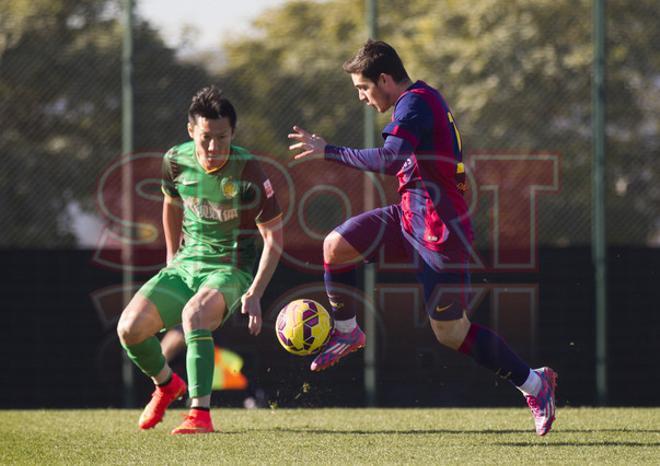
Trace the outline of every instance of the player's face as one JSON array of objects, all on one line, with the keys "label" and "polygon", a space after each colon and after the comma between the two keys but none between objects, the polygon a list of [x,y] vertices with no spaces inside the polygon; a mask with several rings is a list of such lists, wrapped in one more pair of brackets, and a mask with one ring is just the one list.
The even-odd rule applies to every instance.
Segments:
[{"label": "player's face", "polygon": [[379,78],[376,83],[365,77],[360,73],[352,73],[351,76],[354,86],[358,91],[358,96],[360,101],[376,109],[377,111],[382,113],[388,110],[393,104],[390,94],[387,88],[387,76],[382,74]]},{"label": "player's face", "polygon": [[233,131],[229,119],[225,117],[217,119],[209,119],[202,117],[197,117],[194,124],[188,123],[188,129],[189,135],[194,141],[198,159],[204,168],[208,171],[222,166],[230,152],[230,146],[233,135]]}]

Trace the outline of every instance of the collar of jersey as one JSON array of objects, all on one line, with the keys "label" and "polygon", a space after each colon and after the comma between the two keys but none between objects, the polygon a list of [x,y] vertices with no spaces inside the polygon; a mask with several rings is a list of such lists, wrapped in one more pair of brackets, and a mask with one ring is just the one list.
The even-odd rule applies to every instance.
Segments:
[{"label": "collar of jersey", "polygon": [[199,166],[203,169],[206,174],[211,174],[217,172],[223,168],[227,163],[232,155],[232,151],[233,147],[231,145],[230,148],[230,152],[227,156],[226,158],[220,166],[212,169],[213,170],[206,170],[204,166],[200,163],[197,154],[195,149],[194,151],[194,157]]},{"label": "collar of jersey", "polygon": [[397,99],[397,100],[394,105],[396,108],[396,106],[399,102],[403,96],[413,89],[420,87],[427,86],[425,82],[420,80],[416,80],[418,81],[413,82],[410,86],[406,88]]}]

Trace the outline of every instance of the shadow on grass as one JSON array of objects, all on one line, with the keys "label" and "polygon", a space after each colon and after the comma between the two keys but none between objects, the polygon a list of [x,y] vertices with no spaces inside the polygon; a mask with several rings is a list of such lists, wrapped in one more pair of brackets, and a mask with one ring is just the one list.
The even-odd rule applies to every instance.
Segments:
[{"label": "shadow on grass", "polygon": [[592,442],[584,442],[576,441],[574,442],[561,442],[541,443],[519,442],[500,442],[494,443],[491,445],[516,447],[527,447],[531,446],[538,447],[560,447],[564,446],[573,447],[583,447],[587,446],[602,447],[612,446],[645,447],[660,447],[660,442],[638,442],[616,441]]},{"label": "shadow on grass", "polygon": [[[410,435],[447,434],[454,435],[477,434],[516,434],[520,433],[524,434],[533,433],[533,429],[484,429],[462,430],[440,429],[408,430],[363,430],[351,429],[341,430],[306,428],[296,428],[275,427],[271,428],[266,428],[244,429],[221,432],[226,435],[236,435],[254,432],[271,432],[294,433],[324,434],[347,435],[372,435],[377,434]],[[552,432],[556,434],[567,433],[601,433],[605,432],[616,433],[660,433],[660,430],[646,429],[558,429]],[[639,445],[657,446],[657,443],[639,443]],[[620,445],[629,445],[634,446],[638,443],[632,442],[626,443],[624,442]],[[607,445],[607,442],[594,442],[593,445]],[[507,445],[515,446],[518,444],[512,443]],[[529,444],[521,442],[520,446]],[[566,445],[577,445],[574,443],[569,443]],[[588,443],[580,443],[580,445],[588,445]],[[557,442],[552,445],[560,445]]]},{"label": "shadow on grass", "polygon": [[268,429],[247,429],[228,432],[223,432],[226,434],[243,434],[251,432],[270,432],[293,433],[325,434],[346,435],[372,435],[376,434],[411,435],[444,434],[455,434],[462,435],[471,433],[494,434],[523,433],[529,432],[529,430],[453,430],[440,429],[420,430],[337,430],[325,429],[303,428],[289,428],[275,427]]}]

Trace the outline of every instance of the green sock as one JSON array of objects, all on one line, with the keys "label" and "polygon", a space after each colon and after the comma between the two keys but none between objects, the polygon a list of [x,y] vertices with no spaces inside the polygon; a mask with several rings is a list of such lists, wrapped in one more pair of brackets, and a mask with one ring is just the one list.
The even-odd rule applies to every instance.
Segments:
[{"label": "green sock", "polygon": [[134,345],[122,345],[133,363],[137,366],[147,375],[155,378],[165,365],[165,359],[162,353],[160,342],[154,335],[144,341]]},{"label": "green sock", "polygon": [[211,331],[203,329],[198,329],[190,331],[186,334],[185,338],[187,346],[186,365],[188,380],[188,390],[191,398],[206,396],[211,394],[214,365],[214,343]]}]

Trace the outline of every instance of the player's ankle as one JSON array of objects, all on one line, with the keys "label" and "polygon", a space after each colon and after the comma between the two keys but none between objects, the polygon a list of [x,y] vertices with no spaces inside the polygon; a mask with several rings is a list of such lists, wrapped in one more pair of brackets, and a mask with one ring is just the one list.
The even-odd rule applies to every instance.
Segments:
[{"label": "player's ankle", "polygon": [[356,317],[355,316],[351,318],[346,320],[335,320],[335,329],[342,333],[348,333],[354,330],[357,325]]},{"label": "player's ankle", "polygon": [[525,382],[521,385],[516,387],[524,394],[530,396],[537,396],[542,386],[542,382],[540,377],[535,371],[530,369],[529,375]]},{"label": "player's ankle", "polygon": [[192,397],[191,400],[191,409],[197,409],[208,410],[210,407],[211,395],[205,395],[207,396],[197,397]]},{"label": "player's ankle", "polygon": [[173,377],[173,372],[167,363],[163,368],[156,376],[152,377],[154,384],[160,387],[164,387],[168,385],[172,381]]}]

